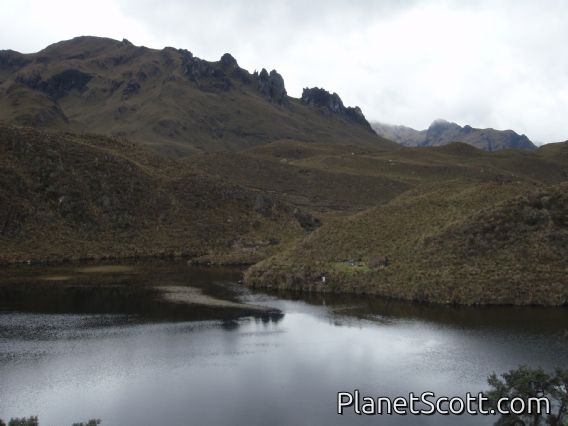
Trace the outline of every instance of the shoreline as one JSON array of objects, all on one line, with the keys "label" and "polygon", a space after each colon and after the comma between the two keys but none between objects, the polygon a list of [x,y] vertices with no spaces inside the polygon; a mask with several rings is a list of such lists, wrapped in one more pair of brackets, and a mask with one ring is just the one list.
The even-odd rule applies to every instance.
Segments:
[{"label": "shoreline", "polygon": [[243,271],[232,268],[187,266],[185,262],[160,260],[131,263],[116,260],[115,262],[77,262],[70,264],[49,265],[45,264],[15,265],[0,270],[0,310],[42,313],[73,314],[124,314],[137,316],[143,319],[183,321],[188,320],[232,320],[244,317],[252,317],[266,319],[279,319],[284,315],[279,309],[240,302],[238,298],[239,292],[223,283],[234,283],[239,282]]},{"label": "shoreline", "polygon": [[105,262],[114,263],[119,263],[127,261],[140,261],[155,260],[159,261],[178,260],[186,261],[189,266],[220,266],[241,267],[254,265],[257,261],[235,258],[234,254],[218,255],[205,255],[195,256],[184,254],[180,254],[176,251],[161,251],[158,253],[140,254],[120,256],[107,255],[99,256],[94,255],[71,257],[48,257],[23,259],[19,260],[10,260],[0,259],[0,269],[19,265],[54,266],[80,264],[89,264]]},{"label": "shoreline", "polygon": [[[268,273],[269,278],[254,276],[254,266],[261,262],[253,262],[235,259],[235,255],[230,253],[223,255],[205,255],[194,257],[183,255],[178,255],[173,251],[156,254],[125,256],[111,256],[97,257],[93,256],[50,260],[44,259],[16,262],[0,262],[0,272],[7,272],[12,268],[22,271],[27,267],[51,267],[102,265],[118,265],[127,262],[146,264],[165,262],[171,262],[192,267],[215,270],[215,268],[234,268],[243,273],[242,282],[248,288],[259,290],[276,290],[291,291],[301,294],[363,295],[420,304],[459,306],[524,306],[547,307],[568,307],[567,303],[536,303],[532,301],[488,300],[458,301],[447,298],[432,298],[425,300],[411,294],[407,295],[400,289],[393,292],[391,286],[384,288],[373,285],[361,276],[353,276],[347,277],[340,274],[330,274],[331,282],[324,284],[314,279],[314,270],[307,277],[292,268],[288,271],[279,269],[277,273],[270,273],[270,269],[263,271]],[[223,309],[257,314],[261,312],[255,308],[250,309],[251,305],[242,304],[233,306],[225,305]],[[189,293],[180,299],[174,301],[178,296],[170,296],[169,302],[165,298],[163,303],[180,303],[193,306],[200,306],[199,303],[191,303]],[[222,308],[215,302],[214,306],[202,305],[211,309]],[[273,313],[268,308],[267,313]]]}]

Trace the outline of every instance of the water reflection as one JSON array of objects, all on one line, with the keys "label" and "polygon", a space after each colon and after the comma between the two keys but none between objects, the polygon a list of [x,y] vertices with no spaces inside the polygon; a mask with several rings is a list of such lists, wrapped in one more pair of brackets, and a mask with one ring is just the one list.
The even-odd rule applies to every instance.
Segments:
[{"label": "water reflection", "polygon": [[[130,312],[57,314],[5,311],[0,317],[0,418],[38,414],[43,424],[64,425],[94,417],[103,419],[103,425],[188,424],[211,425],[324,425],[379,424],[396,425],[491,424],[494,419],[468,416],[423,417],[336,415],[336,392],[359,389],[363,395],[393,397],[432,390],[437,395],[460,396],[486,388],[486,376],[494,371],[501,372],[523,363],[548,368],[568,364],[567,340],[561,331],[568,327],[568,312],[563,309],[503,308],[476,308],[468,309],[408,304],[380,299],[263,294],[254,294],[221,280],[208,280],[202,274],[203,288],[216,281],[214,292],[281,309],[286,315],[221,320],[168,322],[151,320],[137,321]],[[105,307],[121,296],[120,290],[100,297]],[[159,269],[152,278],[171,281],[176,274]]]},{"label": "water reflection", "polygon": [[[29,266],[0,270],[0,310],[59,314],[63,313],[90,314],[128,314],[140,321],[173,321],[196,320],[223,318],[229,320],[245,315],[256,315],[271,318],[282,317],[279,311],[265,312],[251,310],[244,306],[222,306],[201,301],[201,303],[173,303],[163,297],[164,289],[192,288],[210,297],[236,302],[242,287],[234,285],[241,278],[241,271],[233,269],[187,267],[186,263],[162,262],[122,265],[50,267]],[[189,293],[190,298],[198,293],[194,292]]]},{"label": "water reflection", "polygon": [[464,307],[460,306],[412,303],[391,299],[368,296],[305,294],[286,292],[264,292],[264,297],[258,294],[249,296],[246,300],[268,302],[272,297],[275,301],[273,306],[286,307],[286,301],[292,301],[316,307],[322,307],[334,318],[338,326],[346,322],[368,321],[389,324],[402,321],[421,321],[467,329],[498,329],[502,331],[507,330],[512,333],[544,333],[568,338],[568,309],[564,307],[549,308],[545,307],[483,306]]}]

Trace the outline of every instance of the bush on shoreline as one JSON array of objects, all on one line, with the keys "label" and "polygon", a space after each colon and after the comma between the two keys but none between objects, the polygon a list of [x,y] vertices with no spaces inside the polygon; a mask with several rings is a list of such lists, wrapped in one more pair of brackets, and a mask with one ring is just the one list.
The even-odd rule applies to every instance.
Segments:
[{"label": "bush on shoreline", "polygon": [[[559,426],[568,425],[568,369],[557,368],[554,374],[548,374],[541,368],[530,368],[526,366],[521,366],[503,374],[499,377],[494,373],[487,379],[491,388],[485,395],[489,400],[489,406],[497,411],[499,402],[503,398],[507,398],[509,402],[502,404],[501,408],[505,408],[509,411],[514,411],[511,402],[514,398],[519,398],[525,401],[524,410],[518,414],[513,413],[502,416],[495,424],[499,426],[512,425],[548,425]],[[550,413],[540,413],[544,408],[542,403],[537,403],[534,398],[547,398],[550,402]]]}]

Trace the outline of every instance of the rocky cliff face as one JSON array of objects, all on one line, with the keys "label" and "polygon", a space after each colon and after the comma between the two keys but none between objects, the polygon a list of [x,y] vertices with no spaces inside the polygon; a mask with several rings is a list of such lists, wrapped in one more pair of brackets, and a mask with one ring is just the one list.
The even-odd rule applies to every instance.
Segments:
[{"label": "rocky cliff face", "polygon": [[523,149],[532,150],[537,148],[525,135],[520,135],[512,130],[507,130],[501,131],[490,128],[486,129],[480,129],[474,128],[468,125],[462,127],[455,123],[444,120],[436,120],[430,125],[428,129],[420,131],[404,126],[396,126],[380,123],[373,123],[373,128],[379,135],[392,140],[406,146],[439,146],[454,142],[463,142],[486,151],[492,151],[506,149]]},{"label": "rocky cliff face", "polygon": [[256,80],[258,90],[265,98],[278,104],[282,104],[287,102],[287,94],[284,83],[283,77],[275,70],[273,70],[269,73],[263,68],[260,73],[255,72],[253,75]]},{"label": "rocky cliff face", "polygon": [[317,108],[325,114],[334,114],[343,117],[347,120],[361,124],[367,127],[371,130],[371,126],[367,121],[361,110],[358,106],[352,107],[345,107],[341,99],[337,93],[330,93],[322,88],[315,87],[313,88],[304,88],[301,99],[301,101],[307,105]]}]

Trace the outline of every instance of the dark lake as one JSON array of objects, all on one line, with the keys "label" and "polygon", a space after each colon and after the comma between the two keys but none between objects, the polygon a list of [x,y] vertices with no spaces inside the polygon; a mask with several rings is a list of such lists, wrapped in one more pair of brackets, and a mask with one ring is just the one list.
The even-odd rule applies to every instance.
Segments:
[{"label": "dark lake", "polygon": [[[100,417],[103,426],[166,425],[277,425],[430,424],[492,424],[497,418],[478,416],[357,416],[350,411],[342,417],[336,413],[337,392],[360,390],[362,395],[395,397],[431,391],[438,396],[461,396],[487,389],[486,377],[493,372],[501,373],[522,364],[549,369],[568,365],[568,308],[462,308],[412,304],[367,297],[334,297],[252,293],[238,284],[239,270],[197,269],[174,263],[149,263],[106,269],[73,267],[21,267],[2,271],[0,290],[0,419],[38,414],[41,425],[63,426]],[[234,311],[222,320],[218,310],[180,308],[156,299],[155,285],[193,285],[205,294],[233,301],[242,301],[281,309],[283,315],[237,318]]]}]

